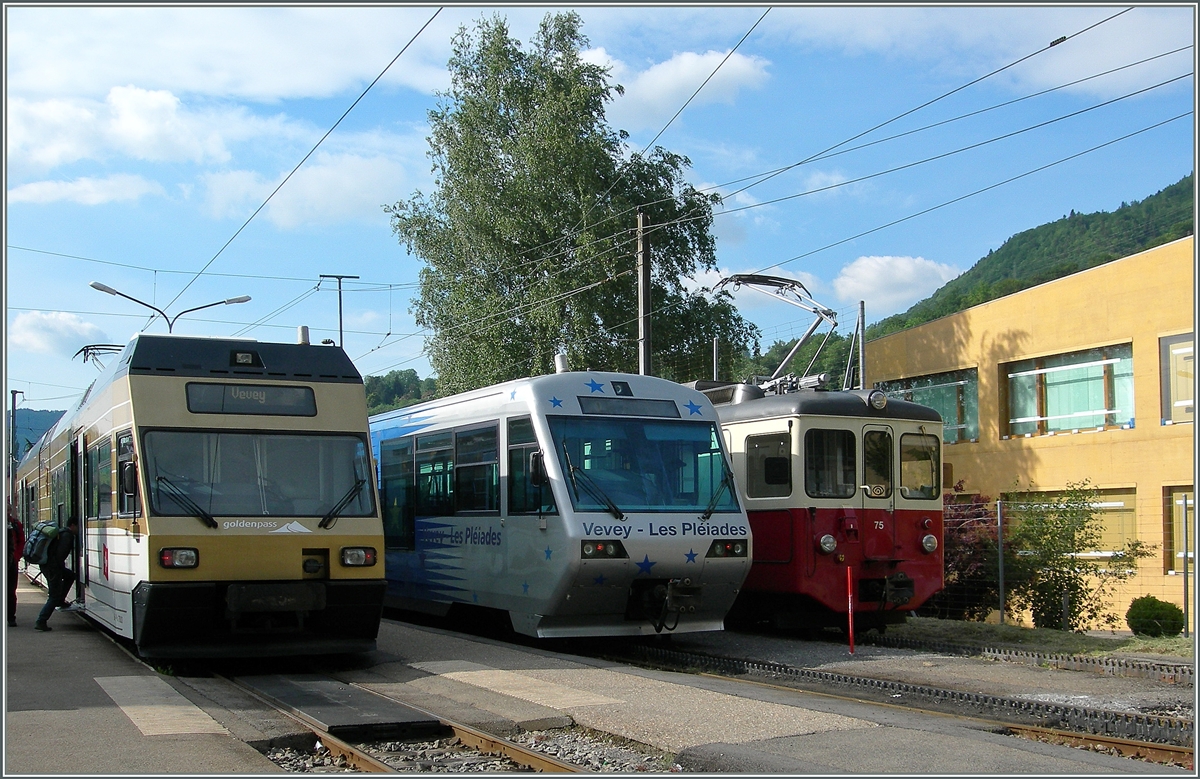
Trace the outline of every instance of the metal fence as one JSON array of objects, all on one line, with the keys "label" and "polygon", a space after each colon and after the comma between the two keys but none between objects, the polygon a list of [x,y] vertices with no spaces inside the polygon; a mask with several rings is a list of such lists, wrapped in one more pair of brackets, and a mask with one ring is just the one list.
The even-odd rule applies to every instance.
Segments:
[{"label": "metal fence", "polygon": [[[1030,553],[1014,549],[1012,542],[1013,521],[1022,505],[1004,501],[959,501],[949,496],[944,507],[944,529],[945,588],[924,604],[916,613],[921,616],[976,621],[998,616],[1001,622],[1012,622],[1018,610],[1014,601],[1011,582],[1005,580],[1005,557],[1011,564],[1014,557]],[[1182,598],[1185,636],[1189,634],[1192,617],[1187,592],[1191,578],[1185,568],[1182,575],[1154,576],[1152,558],[1143,561],[1141,569],[1146,575],[1136,576],[1116,588],[1115,598],[1125,599],[1147,594],[1178,604]],[[1123,611],[1118,616],[1120,629],[1126,628]]]}]

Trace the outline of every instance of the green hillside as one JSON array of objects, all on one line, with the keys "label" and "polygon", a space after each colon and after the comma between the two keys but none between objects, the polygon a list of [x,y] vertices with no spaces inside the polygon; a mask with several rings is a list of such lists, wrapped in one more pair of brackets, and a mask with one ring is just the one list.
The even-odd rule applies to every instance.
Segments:
[{"label": "green hillside", "polygon": [[1073,211],[1061,219],[1014,235],[968,270],[904,312],[884,319],[867,328],[866,337],[872,339],[927,322],[1000,297],[1169,242],[1193,233],[1193,173],[1142,201],[1125,204],[1115,211],[1078,214]]}]

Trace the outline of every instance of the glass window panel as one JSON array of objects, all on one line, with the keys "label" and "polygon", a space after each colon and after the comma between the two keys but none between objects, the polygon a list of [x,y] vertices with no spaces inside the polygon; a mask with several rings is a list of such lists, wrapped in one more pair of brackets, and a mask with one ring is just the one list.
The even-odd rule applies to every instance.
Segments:
[{"label": "glass window panel", "polygon": [[1194,361],[1194,336],[1190,334],[1160,338],[1160,361],[1162,392],[1162,420],[1173,423],[1194,421],[1194,390],[1195,384]]},{"label": "glass window panel", "polygon": [[536,443],[536,439],[534,429],[530,417],[524,417],[512,418],[508,420],[508,443],[510,446],[519,444]]},{"label": "glass window panel", "polygon": [[[1168,515],[1171,519],[1170,535],[1172,542],[1167,569],[1180,574],[1184,571],[1185,549],[1187,554],[1187,569],[1191,575],[1195,575],[1195,556],[1191,551],[1197,544],[1196,534],[1197,522],[1195,513],[1196,509],[1193,490],[1177,490],[1170,490],[1169,497],[1171,504]],[[1186,512],[1188,530],[1186,544],[1184,537],[1185,499],[1187,501]]]},{"label": "glass window panel", "polygon": [[806,432],[804,461],[805,465],[805,488],[808,496],[818,498],[852,498],[857,490],[855,456],[855,436],[852,431],[840,430],[811,429]]},{"label": "glass window panel", "polygon": [[890,496],[892,483],[892,436],[888,431],[873,430],[865,433],[863,438],[864,460],[864,483],[870,488],[868,494],[872,497],[881,498]]},{"label": "glass window panel", "polygon": [[577,510],[605,511],[604,495],[622,511],[674,512],[707,510],[711,501],[716,512],[736,511],[738,507],[735,491],[726,487],[725,462],[715,425],[711,422],[659,421],[631,418],[570,417],[548,416],[556,456],[567,478],[567,490]]},{"label": "glass window panel", "polygon": [[918,403],[935,409],[943,418],[943,440],[948,443],[978,439],[978,371],[973,368],[877,383],[876,387],[886,392],[889,396]]},{"label": "glass window panel", "polygon": [[414,549],[415,519],[416,503],[415,499],[414,440],[410,437],[380,442],[380,485],[385,541],[386,548]]},{"label": "glass window panel", "polygon": [[158,430],[145,433],[142,466],[150,487],[148,498],[152,509],[160,515],[185,516],[193,514],[186,501],[175,496],[178,491],[213,516],[323,516],[346,498],[340,516],[370,516],[375,514],[365,441],[358,436],[279,433],[249,433],[225,431],[176,431]]},{"label": "glass window panel", "polygon": [[786,433],[773,434],[747,437],[745,453],[746,483],[746,492],[748,497],[781,497],[790,495],[792,490],[791,479],[790,434]]},{"label": "glass window panel", "polygon": [[912,499],[940,499],[939,479],[940,475],[939,442],[937,436],[920,434],[903,434],[901,438],[900,457],[901,496]]},{"label": "glass window panel", "polygon": [[420,451],[420,439],[418,439],[418,451],[416,457],[416,511],[419,516],[447,516],[454,514],[453,497],[453,450],[449,448],[426,452]]}]

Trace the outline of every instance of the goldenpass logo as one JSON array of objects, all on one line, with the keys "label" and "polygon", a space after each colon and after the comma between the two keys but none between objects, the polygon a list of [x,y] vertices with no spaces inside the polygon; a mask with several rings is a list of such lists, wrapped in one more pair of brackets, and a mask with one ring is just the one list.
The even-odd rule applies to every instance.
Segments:
[{"label": "goldenpass logo", "polygon": [[270,521],[231,520],[223,522],[223,529],[248,528],[246,529],[274,528],[278,526],[278,522]]}]

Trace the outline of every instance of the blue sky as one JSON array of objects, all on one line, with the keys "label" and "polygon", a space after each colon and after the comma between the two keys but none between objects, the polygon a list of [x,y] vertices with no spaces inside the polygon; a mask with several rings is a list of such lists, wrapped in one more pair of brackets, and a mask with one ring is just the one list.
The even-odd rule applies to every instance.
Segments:
[{"label": "blue sky", "polygon": [[[137,331],[166,332],[161,319],[147,325],[149,309],[89,288],[94,279],[171,313],[243,294],[252,301],[183,315],[175,332],[292,341],[298,324],[311,327],[314,340],[338,337],[337,283],[318,283],[320,274],[360,275],[343,285],[345,348],[365,375],[406,367],[430,373],[409,308],[420,265],[394,238],[382,206],[431,189],[426,114],[449,81],[445,66],[455,30],[489,14],[506,16],[514,36],[525,42],[552,7],[447,6],[312,156],[199,278],[199,273],[438,7],[6,7],[6,12],[6,389],[22,390],[25,408],[64,408],[96,375],[96,367],[71,356],[85,343],[124,343]],[[903,310],[970,266],[1013,234],[1077,211],[1111,210],[1172,184],[1195,168],[1194,7],[1140,6],[1081,33],[1126,7],[897,7],[774,7],[656,142],[691,159],[690,182],[730,195],[714,222],[720,271],[695,280],[710,285],[722,274],[765,271],[797,278],[851,330],[858,300],[865,300],[868,322]],[[630,151],[644,148],[763,14],[767,7],[606,7],[578,6],[590,44],[588,59],[607,65],[626,92],[607,107],[610,124],[630,132]],[[1068,40],[846,145],[839,151],[1060,86],[1038,97],[798,167],[738,194],[729,182],[798,162],[1047,46],[1062,35]],[[749,289],[736,296],[741,312],[763,330],[763,345],[802,333],[810,321],[804,312]],[[1179,119],[997,188],[856,239],[845,239],[1181,115]],[[1117,99],[1106,106],[967,151],[884,175],[874,175]]]}]

